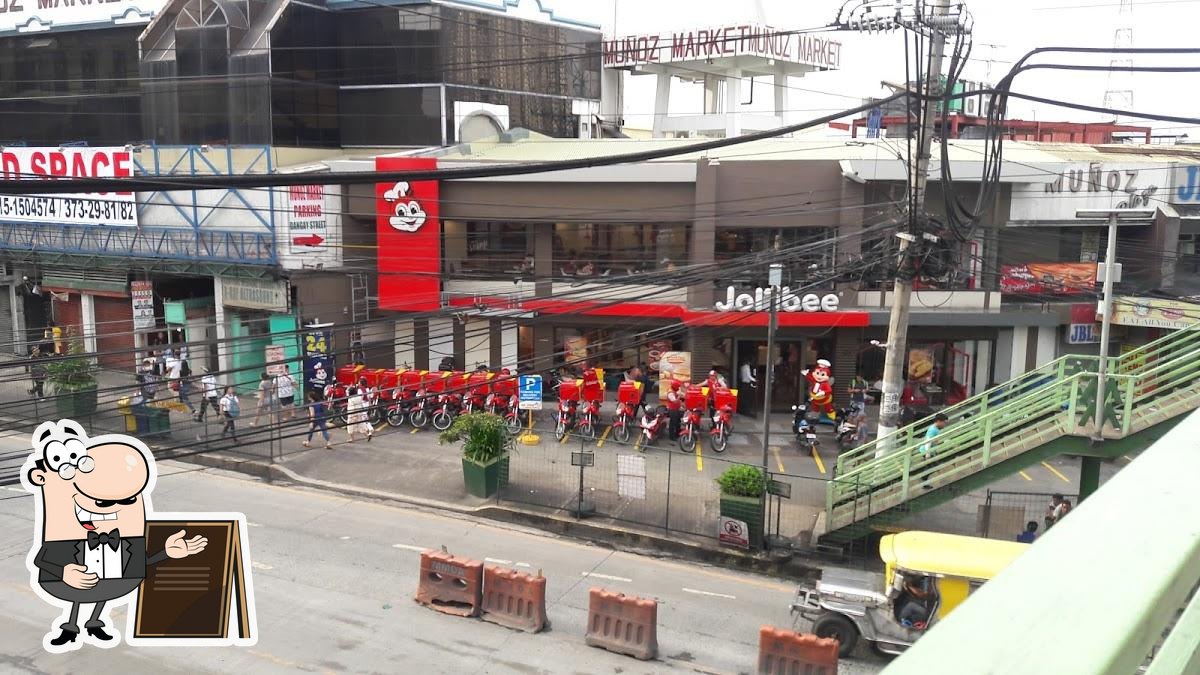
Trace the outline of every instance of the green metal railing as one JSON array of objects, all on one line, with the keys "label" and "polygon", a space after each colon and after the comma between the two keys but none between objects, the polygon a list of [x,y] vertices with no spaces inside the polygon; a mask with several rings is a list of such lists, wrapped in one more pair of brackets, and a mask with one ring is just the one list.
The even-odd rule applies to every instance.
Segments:
[{"label": "green metal railing", "polygon": [[[944,410],[951,422],[932,443],[923,438],[932,418],[924,419],[839,457],[835,478],[827,487],[827,533],[885,513],[932,489],[943,487],[1066,435],[1089,436],[1096,434],[1094,423],[1099,356],[1066,356]],[[1120,439],[1200,406],[1200,326],[1177,332],[1118,357],[1108,357],[1103,438]]]}]

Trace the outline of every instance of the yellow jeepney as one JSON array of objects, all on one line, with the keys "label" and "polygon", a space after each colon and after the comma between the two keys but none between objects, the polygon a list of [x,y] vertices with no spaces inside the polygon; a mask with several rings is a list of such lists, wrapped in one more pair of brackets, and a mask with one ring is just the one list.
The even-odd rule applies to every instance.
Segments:
[{"label": "yellow jeepney", "polygon": [[977,588],[1000,572],[1027,548],[1026,544],[989,539],[918,531],[909,531],[884,536],[880,543],[880,556],[885,566],[884,574],[844,570],[828,570],[813,587],[800,587],[791,611],[813,622],[812,634],[839,640],[841,656],[850,655],[860,637],[882,653],[898,654],[912,644],[927,630],[954,610]]}]

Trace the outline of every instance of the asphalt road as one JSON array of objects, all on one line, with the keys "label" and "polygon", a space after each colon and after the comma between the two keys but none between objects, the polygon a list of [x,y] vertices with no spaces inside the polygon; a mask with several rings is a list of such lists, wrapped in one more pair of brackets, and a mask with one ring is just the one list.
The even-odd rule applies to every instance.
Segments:
[{"label": "asphalt road", "polygon": [[[59,615],[30,591],[25,559],[32,535],[32,501],[17,486],[0,490],[0,528],[9,535],[0,546],[0,601],[8,618],[0,638],[0,672],[269,672],[370,673],[417,672],[492,673],[753,672],[760,625],[792,626],[787,607],[794,586],[788,582],[691,563],[618,552],[507,525],[477,522],[436,512],[356,500],[312,490],[264,484],[254,479],[163,461],[154,501],[159,509],[177,511],[241,511],[247,516],[260,639],[256,646],[244,648],[99,649],[89,646],[60,657],[43,652],[40,642]],[[446,545],[451,552],[531,571],[541,569],[548,580],[549,631],[532,636],[478,621],[439,614],[414,603],[419,550]],[[583,644],[588,588],[594,586],[659,599],[659,661],[644,663]],[[871,654],[843,663],[843,674],[876,673],[886,664]],[[16,448],[25,441],[9,436],[0,439],[0,449]],[[112,619],[123,630],[125,613],[118,608]]]}]

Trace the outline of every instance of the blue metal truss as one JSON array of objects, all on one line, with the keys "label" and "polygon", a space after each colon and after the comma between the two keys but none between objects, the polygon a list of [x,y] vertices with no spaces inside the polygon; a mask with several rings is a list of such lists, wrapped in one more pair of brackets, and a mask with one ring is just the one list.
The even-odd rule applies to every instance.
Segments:
[{"label": "blue metal truss", "polygon": [[[210,190],[206,203],[201,203],[199,190],[138,193],[139,222],[148,207],[170,205],[183,221],[178,226],[144,225],[133,227],[70,223],[35,223],[0,221],[0,250],[110,257],[129,257],[209,263],[227,263],[247,265],[274,265],[278,262],[274,223],[275,191],[267,191],[267,205],[257,207],[238,189],[226,189],[213,200]],[[270,146],[209,147],[197,146],[172,147],[151,144],[138,147],[133,156],[136,174],[143,176],[232,175],[274,172]],[[246,229],[204,227],[205,223],[222,209],[235,208],[246,222]],[[249,158],[235,166],[234,149],[253,152]],[[168,164],[162,156],[169,150],[180,155]]]}]

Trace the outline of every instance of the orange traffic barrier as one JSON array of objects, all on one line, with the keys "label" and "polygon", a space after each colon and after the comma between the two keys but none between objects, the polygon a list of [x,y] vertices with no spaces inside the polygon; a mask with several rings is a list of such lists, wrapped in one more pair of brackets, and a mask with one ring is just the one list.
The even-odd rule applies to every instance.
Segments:
[{"label": "orange traffic barrier", "polygon": [[839,643],[835,640],[762,625],[760,631],[758,673],[762,675],[836,675],[838,668],[838,655]]},{"label": "orange traffic barrier", "polygon": [[592,588],[589,594],[589,616],[585,641],[589,646],[600,647],[616,653],[629,655],[642,660],[654,659],[657,654],[657,601],[644,599],[606,591],[602,589]]},{"label": "orange traffic barrier", "polygon": [[444,551],[438,552],[425,551],[420,556],[420,577],[415,601],[447,614],[470,617],[476,616],[482,604],[482,587],[483,563],[453,556]]},{"label": "orange traffic barrier", "polygon": [[546,624],[546,579],[539,574],[534,576],[489,565],[483,569],[483,597],[481,619],[511,628],[534,633],[541,631]]}]

